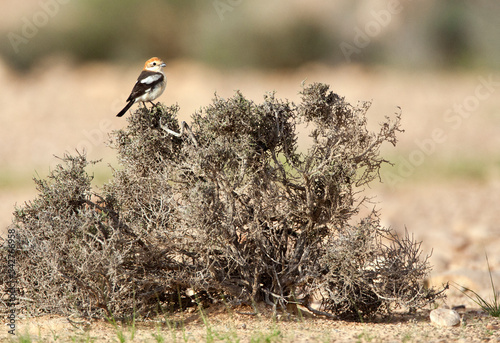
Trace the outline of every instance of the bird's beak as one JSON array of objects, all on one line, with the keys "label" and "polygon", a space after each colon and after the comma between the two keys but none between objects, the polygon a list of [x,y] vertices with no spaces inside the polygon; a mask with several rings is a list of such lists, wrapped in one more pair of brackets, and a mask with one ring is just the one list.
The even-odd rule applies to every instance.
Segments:
[{"label": "bird's beak", "polygon": [[166,67],[166,65],[167,64],[163,63],[159,66],[162,67]]}]

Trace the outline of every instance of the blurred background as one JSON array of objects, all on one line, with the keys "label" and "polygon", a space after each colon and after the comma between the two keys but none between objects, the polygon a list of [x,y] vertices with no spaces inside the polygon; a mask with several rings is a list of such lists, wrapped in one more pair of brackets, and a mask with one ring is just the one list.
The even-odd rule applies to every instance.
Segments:
[{"label": "blurred background", "polygon": [[360,1],[294,0],[164,0],[136,1],[4,0],[0,4],[0,224],[2,230],[10,223],[15,204],[20,205],[37,195],[32,177],[45,177],[65,152],[86,151],[90,159],[103,159],[92,171],[97,188],[111,177],[110,165],[116,166],[115,152],[106,145],[111,131],[127,125],[126,119],[114,117],[122,107],[145,61],[154,55],[166,61],[167,89],[159,100],[167,104],[179,103],[181,109],[180,118],[189,122],[191,114],[210,103],[215,91],[223,97],[231,96],[238,88],[250,99],[259,102],[265,92],[276,91],[278,97],[298,101],[302,82],[323,82],[331,85],[331,89],[355,104],[359,101],[374,101],[368,114],[370,128],[376,130],[381,119],[402,110],[404,130],[396,147],[384,146],[383,155],[395,165],[383,167],[381,181],[365,192],[374,195],[384,224],[403,234],[406,229],[423,243],[423,251],[432,255],[434,281],[455,280],[475,289],[488,289],[484,254],[488,254],[496,276],[500,275],[500,137],[500,3],[493,0],[445,0],[441,1],[379,0]]}]

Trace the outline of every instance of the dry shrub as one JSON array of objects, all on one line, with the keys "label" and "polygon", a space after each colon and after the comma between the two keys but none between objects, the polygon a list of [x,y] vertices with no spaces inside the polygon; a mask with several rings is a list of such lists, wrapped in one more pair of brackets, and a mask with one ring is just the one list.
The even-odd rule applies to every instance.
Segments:
[{"label": "dry shrub", "polygon": [[[429,270],[427,258],[420,259],[420,245],[410,238],[393,236],[388,229],[380,226],[377,211],[359,221],[355,218],[366,199],[362,194],[363,186],[378,178],[380,166],[385,162],[378,154],[383,142],[395,144],[401,116],[383,121],[377,133],[366,130],[366,115],[370,102],[352,106],[322,83],[303,88],[301,104],[278,100],[274,94],[267,94],[260,105],[250,101],[238,92],[230,99],[215,98],[212,104],[193,115],[192,131],[196,140],[171,135],[162,128],[178,131],[177,106],[140,109],[128,119],[128,128],[114,132],[113,146],[117,149],[121,166],[99,195],[90,188],[91,177],[83,170],[87,164],[85,156],[64,156],[62,164],[50,176],[50,182],[37,180],[40,196],[16,211],[13,226],[17,230],[19,286],[26,304],[43,312],[76,313],[90,316],[139,314],[146,315],[203,302],[224,301],[234,305],[262,302],[285,309],[289,303],[301,304],[316,312],[338,317],[356,319],[389,312],[397,306],[416,309],[434,301],[438,293],[421,285]],[[297,124],[309,124],[314,143],[302,153],[297,146]]]}]

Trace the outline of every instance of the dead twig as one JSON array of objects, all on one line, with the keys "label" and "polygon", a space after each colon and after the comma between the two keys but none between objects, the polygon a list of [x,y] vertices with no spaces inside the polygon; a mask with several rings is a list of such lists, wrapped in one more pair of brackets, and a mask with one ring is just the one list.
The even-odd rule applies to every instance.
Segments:
[{"label": "dead twig", "polygon": [[169,129],[166,125],[162,125],[160,121],[160,127],[165,131],[170,134],[175,136],[176,137],[181,137],[187,132],[188,135],[195,147],[198,147],[198,143],[193,133],[188,124],[184,121],[182,121],[180,125],[180,132],[178,133],[174,131]]}]

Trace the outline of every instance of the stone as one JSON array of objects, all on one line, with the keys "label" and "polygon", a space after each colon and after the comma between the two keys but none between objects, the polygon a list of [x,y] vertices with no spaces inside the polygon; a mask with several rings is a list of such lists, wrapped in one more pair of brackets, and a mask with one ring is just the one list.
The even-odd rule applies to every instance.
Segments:
[{"label": "stone", "polygon": [[500,329],[500,325],[490,324],[489,323],[486,327],[486,329],[491,330],[498,330]]},{"label": "stone", "polygon": [[445,309],[436,309],[430,312],[430,319],[433,324],[440,326],[450,327],[454,326],[459,325],[460,321],[460,316],[455,310]]}]

